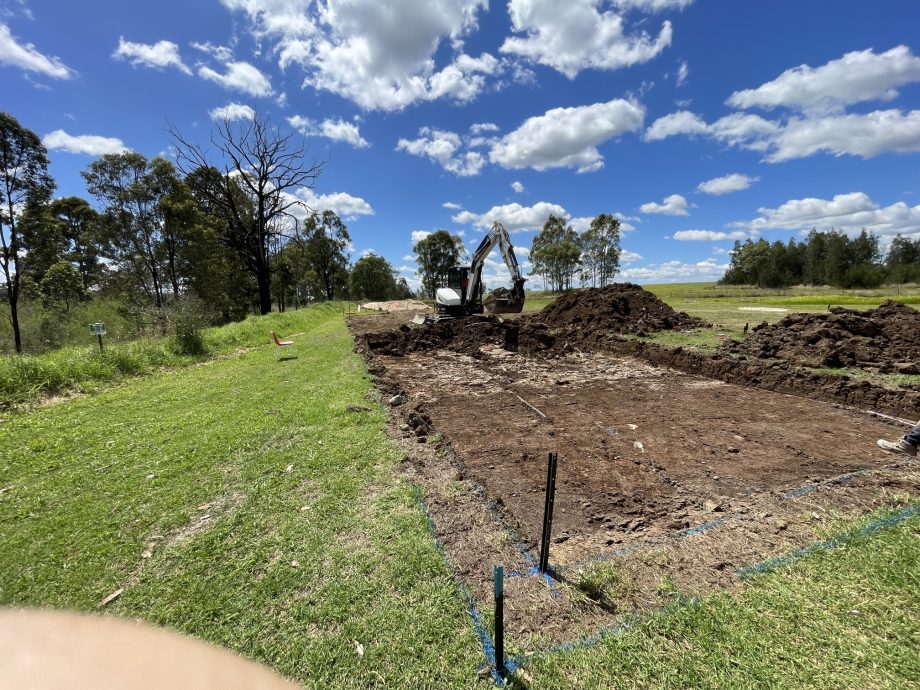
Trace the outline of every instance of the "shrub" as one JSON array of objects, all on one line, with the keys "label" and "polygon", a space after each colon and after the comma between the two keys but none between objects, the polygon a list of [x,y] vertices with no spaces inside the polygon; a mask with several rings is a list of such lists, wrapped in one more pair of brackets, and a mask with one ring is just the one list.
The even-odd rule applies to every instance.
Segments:
[{"label": "shrub", "polygon": [[177,350],[179,354],[194,356],[204,354],[206,350],[203,333],[204,329],[213,323],[214,318],[203,301],[194,296],[190,295],[181,298],[170,304],[166,310],[167,317]]}]

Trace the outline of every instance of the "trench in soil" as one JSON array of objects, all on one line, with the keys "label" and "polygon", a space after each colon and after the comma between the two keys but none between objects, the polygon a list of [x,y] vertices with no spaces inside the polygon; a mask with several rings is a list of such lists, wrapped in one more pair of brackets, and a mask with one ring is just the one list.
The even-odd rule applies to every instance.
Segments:
[{"label": "trench in soil", "polygon": [[[675,588],[685,593],[702,593],[737,584],[739,569],[810,543],[821,535],[824,524],[838,516],[855,517],[882,506],[905,505],[920,492],[920,480],[914,464],[901,462],[876,450],[875,439],[895,436],[900,430],[858,412],[824,402],[724,383],[605,353],[578,353],[545,359],[505,351],[497,345],[486,345],[473,357],[443,350],[397,357],[373,357],[387,396],[400,390],[408,401],[395,410],[391,431],[407,450],[409,477],[425,489],[434,522],[447,556],[482,606],[488,608],[492,564],[523,573],[531,570],[541,536],[547,452],[560,454],[550,562],[562,584],[535,577],[508,581],[510,631],[525,648],[571,639],[617,621],[620,616],[666,603]],[[605,600],[583,591],[578,582],[593,561],[612,564],[629,584]],[[434,433],[422,445],[402,421],[412,408],[429,416]]]}]

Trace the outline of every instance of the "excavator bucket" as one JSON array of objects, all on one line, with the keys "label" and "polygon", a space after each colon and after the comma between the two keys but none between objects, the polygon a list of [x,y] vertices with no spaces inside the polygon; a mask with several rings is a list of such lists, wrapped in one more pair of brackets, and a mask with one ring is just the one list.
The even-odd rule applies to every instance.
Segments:
[{"label": "excavator bucket", "polygon": [[484,301],[484,307],[488,314],[497,314],[518,313],[522,312],[524,304],[523,299],[515,299],[508,296],[506,297],[497,297],[493,299],[488,299]]},{"label": "excavator bucket", "polygon": [[490,314],[498,314],[519,313],[523,311],[524,301],[523,278],[518,286],[517,284],[514,289],[510,290],[503,288],[496,289],[483,300],[483,305],[486,312]]}]

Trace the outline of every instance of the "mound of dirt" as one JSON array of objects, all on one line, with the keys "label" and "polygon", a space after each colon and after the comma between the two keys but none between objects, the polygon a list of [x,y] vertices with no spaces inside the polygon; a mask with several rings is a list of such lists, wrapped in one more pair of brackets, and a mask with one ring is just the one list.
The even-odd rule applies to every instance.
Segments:
[{"label": "mound of dirt", "polygon": [[634,284],[616,284],[602,288],[582,290],[566,294],[536,314],[509,321],[491,317],[474,317],[442,321],[416,328],[403,325],[396,331],[363,334],[358,348],[365,352],[399,357],[410,352],[444,349],[479,357],[483,345],[498,345],[508,350],[528,353],[559,352],[576,347],[589,346],[613,334],[643,334],[654,331],[705,326],[704,321],[674,310],[651,293]]},{"label": "mound of dirt", "polygon": [[864,311],[836,308],[821,314],[792,314],[771,325],[762,324],[754,328],[750,336],[744,341],[729,341],[722,346],[721,352],[764,360],[781,360],[800,366],[823,368],[859,367],[889,373],[920,374],[920,311],[898,302],[888,300],[877,308]]},{"label": "mound of dirt", "polygon": [[702,327],[706,325],[702,320],[676,311],[650,292],[635,284],[619,283],[600,288],[591,288],[565,294],[542,310],[538,316],[539,321],[552,328],[576,327],[580,331],[603,331],[622,334],[642,334],[655,331]]},{"label": "mound of dirt", "polygon": [[444,349],[476,355],[482,345],[493,344],[504,345],[505,335],[510,326],[493,318],[466,318],[445,320],[417,327],[402,325],[398,330],[364,334],[359,343],[359,348],[371,353],[393,356],[402,356],[411,352]]}]

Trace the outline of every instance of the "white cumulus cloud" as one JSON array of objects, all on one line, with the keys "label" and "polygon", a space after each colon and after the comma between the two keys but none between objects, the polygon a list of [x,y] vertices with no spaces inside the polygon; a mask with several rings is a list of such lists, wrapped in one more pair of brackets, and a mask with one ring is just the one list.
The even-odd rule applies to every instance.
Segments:
[{"label": "white cumulus cloud", "polygon": [[243,12],[249,21],[249,28],[258,38],[271,42],[281,68],[287,70],[294,65],[303,70],[305,86],[328,91],[351,100],[366,109],[400,110],[416,102],[446,98],[462,102],[473,100],[485,87],[487,78],[502,69],[499,61],[489,54],[467,55],[461,50],[464,36],[476,28],[479,11],[487,8],[488,0],[429,0],[421,4],[415,0],[340,0],[316,4],[308,0],[221,0],[231,10]]},{"label": "white cumulus cloud", "polygon": [[632,264],[643,260],[644,258],[641,254],[626,249],[622,249],[620,257],[620,262],[625,265]]},{"label": "white cumulus cloud", "polygon": [[467,150],[463,152],[464,144],[463,140],[457,133],[426,127],[419,129],[419,138],[413,140],[399,139],[396,149],[420,157],[426,157],[438,164],[447,171],[462,177],[477,175],[485,164],[486,160],[480,152]]},{"label": "white cumulus cloud", "polygon": [[522,183],[518,181],[514,181],[511,185],[512,189],[517,193],[522,193],[525,191],[525,187]]},{"label": "white cumulus cloud", "polygon": [[657,118],[648,128],[642,137],[647,141],[658,141],[672,136],[704,134],[708,133],[708,125],[696,114],[683,110]]},{"label": "white cumulus cloud", "polygon": [[622,99],[615,99],[608,102],[585,106],[553,109],[542,115],[529,118],[519,128],[503,137],[492,146],[489,156],[492,162],[509,169],[532,168],[539,170],[563,167],[573,168],[580,172],[594,171],[603,167],[603,158],[596,146],[623,133],[642,129],[645,113],[644,107],[634,102]]},{"label": "white cumulus cloud", "polygon": [[38,51],[34,45],[30,43],[22,44],[17,41],[6,24],[0,24],[0,63],[16,67],[31,72],[38,73],[56,79],[69,79],[74,76],[74,71],[65,65],[58,57],[48,56]]},{"label": "white cumulus cloud", "polygon": [[227,90],[238,91],[254,97],[264,97],[271,96],[273,92],[269,79],[256,67],[246,62],[232,60],[223,64],[225,70],[222,74],[208,65],[199,65],[198,74],[203,78],[215,82]]},{"label": "white cumulus cloud", "polygon": [[730,232],[703,230],[683,230],[674,233],[673,239],[680,241],[718,241],[742,239],[746,239],[750,235],[742,231],[734,231]]},{"label": "white cumulus cloud", "polygon": [[756,88],[733,92],[726,101],[731,106],[744,109],[755,107],[770,109],[781,106],[806,111],[822,111],[833,110],[852,103],[874,100],[890,100],[897,96],[897,87],[920,81],[920,57],[914,56],[906,45],[901,45],[882,53],[875,53],[871,49],[851,52],[818,68],[802,65],[785,71],[779,77]]},{"label": "white cumulus cloud", "polygon": [[[581,71],[588,68],[612,70],[648,62],[671,44],[672,28],[670,21],[664,22],[657,36],[651,36],[643,31],[627,35],[622,14],[615,11],[600,11],[600,0],[509,0],[508,5],[514,36],[508,37],[500,48],[501,52],[522,57],[553,68],[572,79]],[[653,3],[643,2],[634,4],[648,6]]]},{"label": "white cumulus cloud", "polygon": [[722,195],[747,189],[754,183],[760,180],[758,177],[751,177],[743,174],[736,173],[714,178],[700,183],[697,188],[701,192],[712,195]]},{"label": "white cumulus cloud", "polygon": [[251,106],[234,102],[231,102],[224,106],[215,108],[209,111],[209,117],[215,121],[222,121],[251,120],[255,118],[255,111]]},{"label": "white cumulus cloud", "polygon": [[368,202],[361,198],[342,192],[318,195],[310,188],[302,187],[296,191],[296,196],[311,209],[319,213],[329,209],[346,220],[353,220],[361,216],[374,215],[375,211]]},{"label": "white cumulus cloud", "polygon": [[756,231],[775,229],[808,231],[813,228],[828,230],[832,228],[853,234],[865,229],[883,236],[893,236],[899,233],[920,238],[920,205],[912,207],[903,202],[897,202],[883,208],[862,191],[835,195],[833,199],[807,198],[790,200],[776,208],[758,208],[760,216],[752,221],[735,224]]},{"label": "white cumulus cloud", "polygon": [[432,234],[430,231],[424,231],[419,230],[411,232],[411,239],[413,246],[419,242],[426,238]]},{"label": "white cumulus cloud", "polygon": [[119,43],[112,55],[115,60],[128,60],[132,66],[142,66],[161,70],[170,67],[175,68],[186,74],[191,75],[191,70],[183,61],[177,44],[167,40],[161,40],[153,44],[148,44],[126,41],[123,37],[119,37]]},{"label": "white cumulus cloud", "polygon": [[742,113],[734,113],[707,124],[697,115],[684,111],[679,111],[658,119],[645,131],[645,141],[655,141],[678,135],[709,137],[727,145],[765,153],[764,161],[777,162],[806,157],[821,152],[829,153],[836,156],[849,155],[871,158],[884,153],[907,153],[920,151],[920,110],[905,112],[895,109],[858,114],[794,117],[785,122],[767,120],[757,115]]},{"label": "white cumulus cloud", "polygon": [[728,264],[721,264],[714,258],[709,258],[700,262],[694,263],[687,263],[677,260],[673,260],[658,264],[650,264],[646,266],[629,268],[625,269],[618,274],[618,279],[625,280],[632,280],[646,283],[667,282],[677,282],[690,279],[701,280],[716,280],[722,277],[729,266]]},{"label": "white cumulus cloud", "polygon": [[306,136],[318,136],[327,138],[331,140],[344,142],[356,148],[365,148],[371,145],[362,137],[358,126],[342,119],[326,119],[319,123],[314,122],[308,118],[298,115],[287,118],[290,125]]},{"label": "white cumulus cloud", "polygon": [[568,214],[565,209],[557,204],[545,202],[539,202],[531,206],[526,207],[516,203],[493,207],[482,214],[478,214],[467,211],[461,212],[453,217],[454,222],[465,224],[470,224],[480,229],[488,229],[497,221],[501,222],[508,231],[512,232],[530,229],[542,228],[549,216],[554,215],[561,218],[567,218]]},{"label": "white cumulus cloud", "polygon": [[766,159],[770,163],[806,157],[819,152],[826,152],[836,156],[849,155],[871,158],[887,152],[908,153],[920,151],[920,109],[904,113],[898,110],[887,110],[861,114],[852,114],[809,119],[792,119],[770,142],[770,152]]},{"label": "white cumulus cloud", "polygon": [[650,202],[641,205],[639,210],[643,213],[650,214],[658,214],[676,216],[684,216],[688,215],[688,205],[687,201],[682,195],[676,194],[672,194],[664,199],[662,203]]},{"label": "white cumulus cloud", "polygon": [[71,153],[98,156],[105,154],[121,153],[128,150],[122,141],[117,138],[94,135],[72,135],[63,130],[59,129],[45,135],[42,142],[48,150],[59,150]]},{"label": "white cumulus cloud", "polygon": [[499,131],[499,126],[493,123],[487,122],[485,123],[479,123],[473,124],[470,128],[470,133],[474,135],[485,133],[491,133]]},{"label": "white cumulus cloud", "polygon": [[458,210],[463,209],[461,205],[454,202],[444,202],[442,205],[443,208],[451,210]]}]

